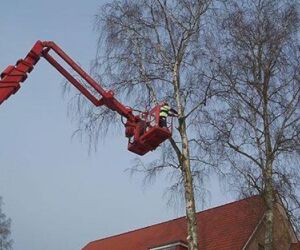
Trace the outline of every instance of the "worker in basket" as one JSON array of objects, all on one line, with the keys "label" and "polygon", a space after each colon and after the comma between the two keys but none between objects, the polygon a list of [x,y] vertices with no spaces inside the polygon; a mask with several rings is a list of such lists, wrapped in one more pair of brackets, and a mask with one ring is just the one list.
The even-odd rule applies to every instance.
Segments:
[{"label": "worker in basket", "polygon": [[167,117],[170,116],[174,117],[178,117],[178,113],[175,109],[171,108],[168,102],[163,102],[163,104],[161,106],[159,116],[159,126],[162,127],[167,127]]}]

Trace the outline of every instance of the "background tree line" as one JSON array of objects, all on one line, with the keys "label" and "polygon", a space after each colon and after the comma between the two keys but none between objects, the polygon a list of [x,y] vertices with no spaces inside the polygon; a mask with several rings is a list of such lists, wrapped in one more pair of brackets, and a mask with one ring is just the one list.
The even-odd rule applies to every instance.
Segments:
[{"label": "background tree line", "polygon": [[11,227],[11,219],[6,216],[2,209],[3,204],[2,197],[0,197],[0,250],[8,250],[12,249],[12,244],[13,242],[10,237],[11,233],[10,229]]}]

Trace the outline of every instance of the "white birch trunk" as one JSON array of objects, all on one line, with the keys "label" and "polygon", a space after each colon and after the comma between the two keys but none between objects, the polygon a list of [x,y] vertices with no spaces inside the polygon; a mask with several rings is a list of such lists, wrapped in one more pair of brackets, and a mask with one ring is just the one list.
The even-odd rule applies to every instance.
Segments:
[{"label": "white birch trunk", "polygon": [[198,235],[196,215],[196,208],[195,204],[194,191],[193,180],[190,161],[190,156],[188,138],[187,133],[186,122],[184,118],[184,109],[180,97],[180,88],[179,65],[178,61],[174,66],[173,76],[173,80],[176,100],[179,114],[179,131],[181,138],[182,144],[182,148],[181,157],[179,160],[184,181],[184,189],[186,209],[187,224],[188,234],[187,239],[189,250],[199,250],[198,243]]}]

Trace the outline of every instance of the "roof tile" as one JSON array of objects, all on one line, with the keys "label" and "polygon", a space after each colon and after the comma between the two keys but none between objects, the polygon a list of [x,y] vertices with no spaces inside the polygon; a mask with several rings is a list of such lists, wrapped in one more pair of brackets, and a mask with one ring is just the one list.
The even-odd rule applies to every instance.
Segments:
[{"label": "roof tile", "polygon": [[[254,196],[249,198],[210,209],[197,213],[197,218],[200,249],[207,250],[213,250],[217,249],[228,250],[240,250],[244,246],[262,217],[265,210],[263,204],[262,199],[258,196]],[[129,232],[94,241],[85,246],[82,250],[147,250],[152,247],[178,241],[186,241],[187,234],[186,231],[187,229],[185,217],[179,218]]]}]

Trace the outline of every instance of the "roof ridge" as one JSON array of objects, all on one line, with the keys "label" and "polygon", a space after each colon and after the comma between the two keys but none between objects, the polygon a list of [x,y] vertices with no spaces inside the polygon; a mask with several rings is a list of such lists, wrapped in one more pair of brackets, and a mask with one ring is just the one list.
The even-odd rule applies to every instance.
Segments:
[{"label": "roof ridge", "polygon": [[197,215],[198,213],[202,213],[213,210],[218,209],[225,206],[233,205],[235,203],[244,202],[242,201],[253,199],[261,196],[258,194],[256,195],[250,196],[242,199],[240,200],[236,200],[225,204],[219,205],[215,207],[209,208],[205,210],[198,212],[197,211]]},{"label": "roof ridge", "polygon": [[[161,222],[154,224],[149,225],[144,227],[135,229],[125,232],[114,235],[113,235],[89,242],[87,245],[97,242],[102,241],[109,239],[118,237],[122,235],[125,235],[139,231],[141,231],[151,227],[158,226],[168,223],[171,223],[176,221],[181,220],[185,218],[185,216],[182,216],[177,218]],[[261,195],[255,195],[253,196],[247,197],[243,199],[230,202],[231,203],[228,203],[214,207],[201,211],[200,211],[196,213],[197,215],[200,214],[210,211],[218,209],[222,207],[233,205],[235,203],[244,202],[242,201],[253,199]]]},{"label": "roof ridge", "polygon": [[89,244],[92,243],[100,241],[105,240],[116,237],[123,235],[124,235],[138,231],[141,231],[146,229],[150,227],[157,226],[171,222],[182,219],[186,216],[181,216],[183,217],[180,217],[166,221],[154,224],[140,228],[135,229],[122,233],[121,233],[114,235],[109,236],[101,239],[95,240],[89,243]]}]

